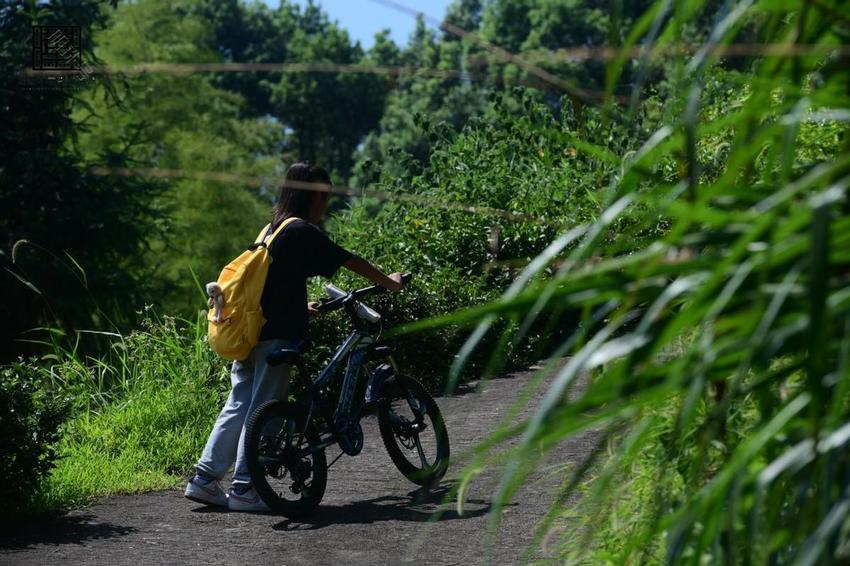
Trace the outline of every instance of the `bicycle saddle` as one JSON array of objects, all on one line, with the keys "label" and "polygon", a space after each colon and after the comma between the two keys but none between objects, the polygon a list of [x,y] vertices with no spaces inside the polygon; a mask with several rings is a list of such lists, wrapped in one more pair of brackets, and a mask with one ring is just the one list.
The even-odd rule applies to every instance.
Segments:
[{"label": "bicycle saddle", "polygon": [[303,354],[312,348],[312,342],[307,338],[296,344],[295,348],[279,348],[266,357],[266,363],[272,366],[278,366],[281,364],[298,365],[304,361]]}]

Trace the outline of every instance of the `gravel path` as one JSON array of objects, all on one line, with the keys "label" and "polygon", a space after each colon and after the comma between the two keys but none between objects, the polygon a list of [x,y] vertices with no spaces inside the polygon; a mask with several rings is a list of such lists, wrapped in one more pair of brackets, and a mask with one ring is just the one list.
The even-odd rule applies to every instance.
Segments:
[{"label": "gravel path", "polygon": [[[344,456],[329,471],[328,488],[320,508],[306,520],[293,521],[274,515],[232,513],[202,506],[183,498],[182,489],[105,498],[90,506],[59,517],[28,524],[0,536],[0,564],[211,564],[255,563],[294,564],[513,564],[519,562],[533,535],[535,525],[546,512],[552,491],[567,474],[538,471],[504,512],[493,546],[485,546],[490,498],[499,479],[495,471],[486,471],[472,483],[463,516],[458,516],[453,504],[442,504],[442,497],[451,485],[451,477],[462,469],[462,459],[454,459],[444,482],[431,492],[415,488],[394,468],[382,445],[374,417],[363,421],[366,441],[362,454],[353,458]],[[507,411],[533,372],[526,370],[488,381],[457,396],[437,399],[447,423],[454,458],[486,437]],[[562,443],[546,459],[552,463],[579,463],[589,455],[600,435],[592,432]],[[329,461],[338,453],[335,447],[328,452]],[[544,551],[536,548],[534,556],[544,558]],[[444,510],[437,520],[432,519],[436,510]]]}]

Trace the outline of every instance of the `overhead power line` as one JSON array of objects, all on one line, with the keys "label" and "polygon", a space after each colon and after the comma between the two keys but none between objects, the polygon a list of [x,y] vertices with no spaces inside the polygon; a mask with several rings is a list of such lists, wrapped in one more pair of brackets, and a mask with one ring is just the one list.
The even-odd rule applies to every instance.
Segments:
[{"label": "overhead power line", "polygon": [[[224,62],[210,63],[176,63],[153,62],[128,65],[107,65],[86,67],[87,72],[94,75],[119,75],[132,76],[150,73],[178,75],[188,75],[196,73],[233,73],[252,72],[275,73],[344,73],[385,75],[394,77],[413,76],[422,76],[449,79],[466,79],[477,82],[491,82],[499,84],[522,85],[540,89],[552,89],[552,85],[538,80],[514,78],[480,72],[469,72],[449,69],[427,68],[412,66],[391,66],[364,64],[345,64],[324,62],[316,63],[228,63]],[[38,71],[26,70],[27,74],[51,75],[69,75],[79,73],[74,70],[52,71]]]},{"label": "overhead power line", "polygon": [[[239,73],[250,72],[273,73],[347,73],[384,75],[398,78],[406,76],[464,80],[502,85],[520,85],[542,90],[560,91],[564,89],[538,78],[509,77],[484,70],[493,63],[485,57],[472,57],[467,60],[467,70],[431,68],[406,65],[395,66],[323,62],[311,63],[248,63],[226,62],[204,63],[177,63],[155,62],[121,65],[86,66],[86,73],[90,75],[112,75],[133,76],[151,73],[184,76],[196,73]],[[525,60],[551,65],[567,62],[580,62],[592,60],[611,60],[619,57],[653,59],[691,55],[704,48],[705,44],[636,47],[626,50],[609,47],[580,47],[564,48],[552,51],[538,50],[527,53]],[[709,47],[710,54],[724,58],[757,57],[850,56],[850,45],[752,44],[719,44]],[[38,70],[26,69],[26,75],[78,75],[78,70]],[[608,95],[604,91],[583,89],[583,94],[587,99],[599,101]],[[612,99],[625,102],[627,97],[616,96]]]},{"label": "overhead power line", "polygon": [[[561,225],[561,223],[547,218],[483,206],[437,200],[431,197],[408,193],[400,193],[369,189],[287,180],[287,184],[297,189],[331,193],[339,196],[372,198],[387,201],[405,202],[425,207],[459,211],[497,217],[512,221],[537,224]],[[100,176],[135,177],[143,177],[163,179],[191,179],[256,187],[266,187],[280,184],[280,180],[272,177],[254,176],[220,172],[212,172],[151,168],[106,167],[100,166],[89,169],[92,174]]]}]

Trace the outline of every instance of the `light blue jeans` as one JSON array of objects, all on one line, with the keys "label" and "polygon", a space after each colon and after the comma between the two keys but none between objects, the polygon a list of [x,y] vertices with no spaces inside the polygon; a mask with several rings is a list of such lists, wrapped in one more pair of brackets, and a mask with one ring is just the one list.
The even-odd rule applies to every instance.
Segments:
[{"label": "light blue jeans", "polygon": [[274,350],[285,347],[292,348],[296,346],[293,342],[275,339],[262,341],[254,348],[247,359],[233,362],[231,372],[231,382],[232,388],[225,404],[219,415],[196,467],[197,472],[221,480],[236,460],[232,479],[233,483],[251,484],[251,481],[245,458],[245,426],[247,419],[260,404],[270,399],[282,399],[288,392],[288,381],[290,366],[285,364],[273,367],[266,364],[266,356]]}]

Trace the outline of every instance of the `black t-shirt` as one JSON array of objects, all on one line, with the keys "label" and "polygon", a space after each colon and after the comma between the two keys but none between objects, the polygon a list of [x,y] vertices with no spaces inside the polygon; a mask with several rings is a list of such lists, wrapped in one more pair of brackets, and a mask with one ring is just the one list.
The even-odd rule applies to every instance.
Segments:
[{"label": "black t-shirt", "polygon": [[261,306],[267,322],[261,332],[259,340],[280,339],[299,341],[307,339],[308,329],[307,298],[306,280],[310,277],[320,275],[329,278],[353,255],[334,243],[316,226],[301,220],[295,220],[283,229],[270,246],[271,261],[261,300]]}]

